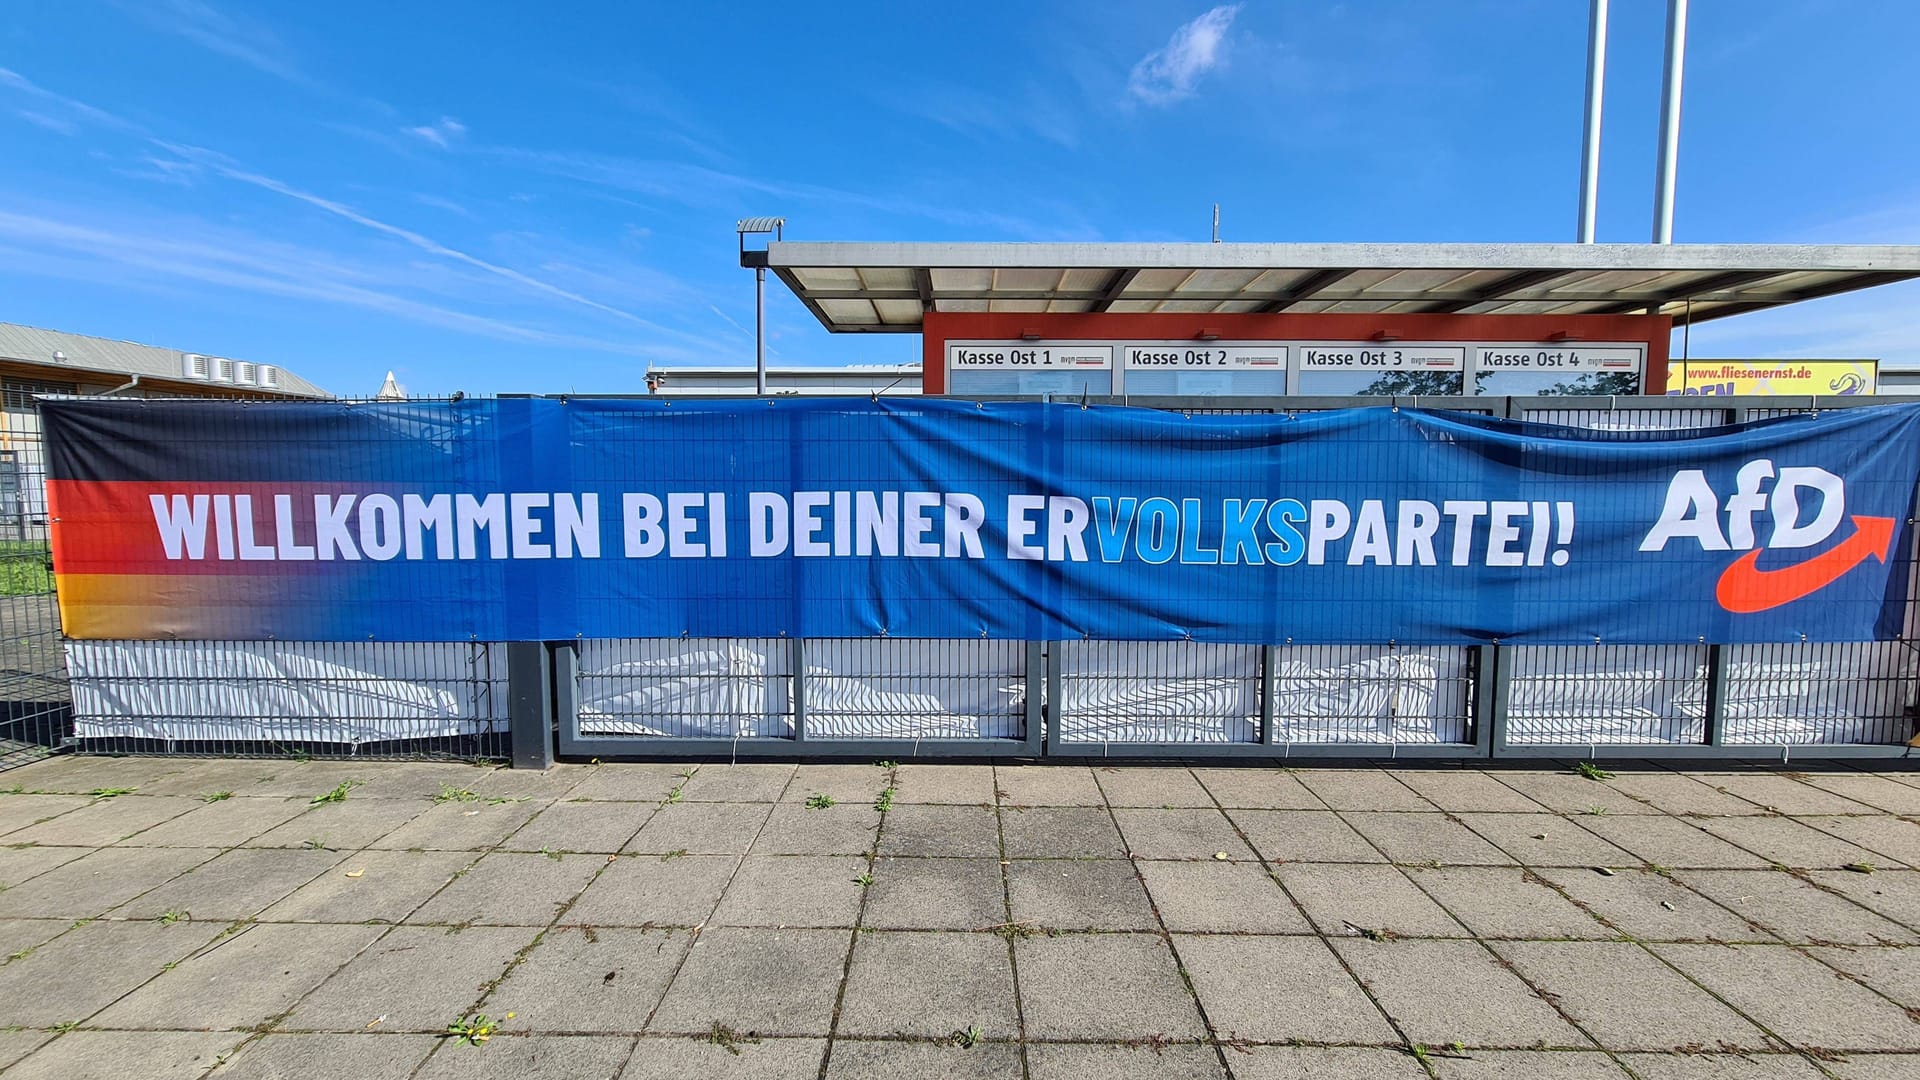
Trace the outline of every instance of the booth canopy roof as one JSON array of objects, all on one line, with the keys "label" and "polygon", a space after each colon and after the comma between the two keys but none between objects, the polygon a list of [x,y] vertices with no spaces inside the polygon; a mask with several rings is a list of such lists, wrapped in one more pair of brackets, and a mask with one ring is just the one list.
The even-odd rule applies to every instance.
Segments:
[{"label": "booth canopy roof", "polygon": [[1103,244],[772,242],[765,261],[829,330],[839,332],[919,332],[924,312],[1173,313],[1450,313],[1542,315],[1660,313],[1683,322],[1702,321],[1920,277],[1920,246],[1864,245],[1409,244]]}]

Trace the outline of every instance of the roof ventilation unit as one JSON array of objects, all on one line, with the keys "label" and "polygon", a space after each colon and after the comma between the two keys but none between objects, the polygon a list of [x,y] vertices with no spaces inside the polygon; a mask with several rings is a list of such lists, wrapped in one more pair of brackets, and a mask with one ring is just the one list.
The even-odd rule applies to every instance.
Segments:
[{"label": "roof ventilation unit", "polygon": [[197,380],[207,380],[211,378],[211,359],[204,354],[183,354],[183,378]]}]

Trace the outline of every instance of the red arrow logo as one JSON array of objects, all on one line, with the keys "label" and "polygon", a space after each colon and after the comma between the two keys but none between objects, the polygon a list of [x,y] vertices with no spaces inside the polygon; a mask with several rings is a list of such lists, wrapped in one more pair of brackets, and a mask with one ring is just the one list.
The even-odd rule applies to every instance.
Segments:
[{"label": "red arrow logo", "polygon": [[1802,563],[1771,570],[1758,570],[1759,549],[1751,551],[1726,568],[1717,583],[1716,597],[1721,607],[1730,612],[1745,614],[1769,610],[1809,595],[1835,581],[1871,555],[1886,563],[1895,525],[1893,518],[1853,516],[1856,532],[1836,547]]}]

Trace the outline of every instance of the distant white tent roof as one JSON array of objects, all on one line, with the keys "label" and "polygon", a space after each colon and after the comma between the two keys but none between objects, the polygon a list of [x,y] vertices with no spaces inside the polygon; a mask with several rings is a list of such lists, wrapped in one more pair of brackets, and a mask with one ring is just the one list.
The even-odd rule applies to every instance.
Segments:
[{"label": "distant white tent roof", "polygon": [[396,401],[405,400],[407,396],[405,389],[397,381],[394,372],[390,370],[375,395],[375,400],[382,401]]}]

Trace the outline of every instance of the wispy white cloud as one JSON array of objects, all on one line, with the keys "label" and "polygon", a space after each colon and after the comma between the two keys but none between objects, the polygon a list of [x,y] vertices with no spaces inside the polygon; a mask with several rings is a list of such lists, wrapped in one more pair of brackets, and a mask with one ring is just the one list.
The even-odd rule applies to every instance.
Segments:
[{"label": "wispy white cloud", "polygon": [[210,51],[291,83],[312,88],[317,84],[299,68],[292,53],[274,32],[262,23],[218,9],[203,0],[142,0],[126,6],[150,25],[190,41]]},{"label": "wispy white cloud", "polygon": [[1167,45],[1146,55],[1132,69],[1128,84],[1129,97],[1149,105],[1166,105],[1192,96],[1201,77],[1218,66],[1224,58],[1228,33],[1242,5],[1232,4],[1215,7],[1175,30]]},{"label": "wispy white cloud", "polygon": [[445,197],[428,193],[415,193],[411,196],[413,201],[419,204],[441,210],[471,219],[473,215],[471,211],[459,203]]},{"label": "wispy white cloud", "polygon": [[75,136],[80,128],[71,121],[51,116],[31,110],[16,110],[18,116],[29,123],[65,136]]},{"label": "wispy white cloud", "polygon": [[124,132],[139,132],[139,127],[126,119],[78,100],[47,90],[11,69],[0,67],[0,88],[8,89],[52,106],[67,116],[53,119],[71,124],[80,121]]},{"label": "wispy white cloud", "polygon": [[452,117],[442,116],[437,122],[406,128],[405,132],[445,150],[464,137],[467,130],[464,125]]}]

